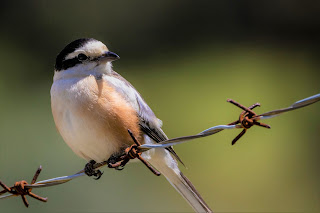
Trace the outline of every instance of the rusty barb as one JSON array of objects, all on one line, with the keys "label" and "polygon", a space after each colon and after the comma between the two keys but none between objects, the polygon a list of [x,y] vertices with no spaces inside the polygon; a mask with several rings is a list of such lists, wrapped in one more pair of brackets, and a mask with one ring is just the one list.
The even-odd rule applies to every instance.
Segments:
[{"label": "rusty barb", "polygon": [[239,128],[243,128],[242,132],[237,136],[233,139],[232,144],[233,145],[245,134],[248,129],[255,125],[266,128],[272,128],[268,125],[257,121],[260,120],[260,116],[259,116],[252,110],[255,108],[259,106],[260,108],[260,103],[253,104],[252,106],[248,107],[248,108],[231,99],[228,99],[227,102],[231,103],[236,106],[242,109],[243,109],[239,117],[239,119],[233,122],[228,124],[229,125],[234,125],[239,124],[241,125],[237,127]]},{"label": "rusty barb", "polygon": [[119,156],[115,163],[108,163],[108,167],[110,168],[114,168],[118,170],[122,170],[127,163],[131,160],[136,158],[140,160],[152,173],[158,176],[159,176],[162,174],[159,172],[154,168],[141,156],[142,152],[142,150],[138,148],[142,145],[141,144],[134,136],[132,132],[128,129],[128,132],[135,144],[132,145],[125,150],[125,154]]},{"label": "rusty barb", "polygon": [[[37,195],[31,192],[32,188],[27,188],[24,186],[29,185],[25,180],[19,181],[14,184],[14,186],[10,187],[6,186],[0,179],[0,185],[5,189],[1,191],[0,190],[0,195],[1,195],[8,192],[9,193],[13,196],[21,196],[23,202],[26,207],[30,206],[29,205],[29,204],[26,197],[28,195],[31,197],[43,202],[47,202],[47,198],[44,198]],[[31,185],[35,183],[42,169],[41,165],[37,170],[31,182]]]},{"label": "rusty barb", "polygon": [[279,109],[271,111],[258,115],[252,110],[261,104],[257,103],[249,107],[246,107],[240,104],[233,100],[229,99],[227,101],[242,109],[243,110],[240,115],[238,120],[235,121],[226,125],[218,125],[205,130],[195,135],[186,136],[169,139],[165,141],[155,144],[144,144],[139,147],[141,149],[164,148],[187,142],[197,138],[206,137],[217,133],[227,129],[234,129],[243,128],[242,132],[232,141],[232,145],[236,143],[247,131],[250,128],[255,125],[266,128],[270,128],[270,126],[266,124],[259,122],[259,120],[267,119],[275,117],[283,113],[301,108],[315,103],[320,101],[320,93],[298,101],[294,103],[290,106],[286,108]]},{"label": "rusty barb", "polygon": [[[141,157],[142,152],[155,148],[164,148],[187,142],[195,139],[212,135],[227,129],[234,129],[243,128],[242,132],[231,142],[234,144],[245,134],[247,130],[253,126],[260,126],[266,128],[270,128],[269,125],[259,122],[259,120],[272,118],[286,112],[301,108],[320,101],[320,94],[318,94],[293,103],[290,107],[275,110],[258,115],[252,110],[261,104],[257,103],[249,107],[246,107],[230,99],[228,101],[243,110],[240,115],[238,120],[235,121],[226,125],[218,125],[205,130],[195,135],[179,137],[166,140],[159,143],[149,144],[142,144],[135,138],[130,130],[127,130],[134,142],[133,146],[128,147],[122,155],[116,157],[111,161],[106,161],[94,164],[92,169],[97,169],[106,165],[111,168],[122,170],[127,163],[131,160],[137,158],[157,176],[161,174],[151,166],[145,159]],[[82,176],[86,176],[84,169],[72,175],[59,177],[36,182],[37,179],[41,171],[41,166],[40,166],[30,184],[23,180],[15,183],[13,187],[9,187],[0,181],[0,185],[5,189],[0,192],[0,199],[4,199],[10,197],[21,196],[24,204],[27,208],[29,204],[26,198],[27,195],[43,202],[47,202],[47,199],[39,196],[30,191],[35,188],[47,187],[65,183]]]}]

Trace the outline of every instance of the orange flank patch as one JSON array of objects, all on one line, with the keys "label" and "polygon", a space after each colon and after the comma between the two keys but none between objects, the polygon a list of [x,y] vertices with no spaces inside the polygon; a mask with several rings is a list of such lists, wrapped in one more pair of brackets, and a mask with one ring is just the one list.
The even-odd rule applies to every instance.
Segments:
[{"label": "orange flank patch", "polygon": [[114,88],[108,85],[105,81],[101,80],[97,80],[97,96],[98,94],[97,108],[95,108],[102,117],[107,121],[107,125],[108,131],[110,131],[115,135],[113,136],[122,142],[120,143],[132,144],[133,142],[127,131],[129,128],[133,132],[134,136],[140,139],[141,134],[139,124],[139,119],[135,110]]}]

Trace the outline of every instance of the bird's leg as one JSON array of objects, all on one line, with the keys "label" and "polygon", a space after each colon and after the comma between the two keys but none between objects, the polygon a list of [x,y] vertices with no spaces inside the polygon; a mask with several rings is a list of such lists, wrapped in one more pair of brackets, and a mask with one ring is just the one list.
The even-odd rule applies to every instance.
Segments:
[{"label": "bird's leg", "polygon": [[97,177],[93,179],[97,180],[100,179],[103,173],[99,170],[96,170],[94,167],[94,166],[96,163],[96,161],[92,160],[90,160],[85,166],[84,171],[86,175],[90,176],[94,176]]}]

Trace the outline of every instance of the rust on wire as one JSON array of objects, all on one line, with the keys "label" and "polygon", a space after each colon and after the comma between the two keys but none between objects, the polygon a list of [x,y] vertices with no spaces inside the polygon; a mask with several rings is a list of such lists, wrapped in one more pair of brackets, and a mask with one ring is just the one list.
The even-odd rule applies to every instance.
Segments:
[{"label": "rust on wire", "polygon": [[[25,180],[19,181],[14,184],[14,186],[10,187],[6,186],[0,179],[0,185],[5,189],[1,191],[0,190],[0,195],[1,195],[8,192],[9,193],[15,196],[21,196],[23,202],[26,207],[30,206],[29,205],[29,204],[26,197],[28,195],[31,197],[43,202],[47,202],[47,198],[44,198],[37,195],[31,192],[32,188],[27,188],[24,186],[29,185]],[[35,183],[42,169],[41,165],[37,170],[31,182],[31,185]]]},{"label": "rust on wire", "polygon": [[108,167],[110,168],[114,168],[118,170],[122,170],[127,163],[131,160],[136,158],[140,160],[152,173],[158,176],[159,176],[162,174],[154,168],[142,157],[141,156],[142,153],[140,149],[138,148],[142,145],[141,144],[134,136],[132,132],[128,129],[128,132],[135,144],[134,144],[127,148],[126,149],[124,154],[118,157],[117,156],[116,162],[110,163],[108,163]]},{"label": "rust on wire", "polygon": [[233,122],[228,124],[229,125],[233,125],[240,124],[239,128],[243,128],[242,132],[237,136],[233,139],[232,144],[233,145],[245,134],[248,129],[255,125],[267,128],[272,128],[268,125],[257,121],[261,118],[252,110],[255,108],[261,105],[260,104],[260,103],[253,104],[252,106],[248,107],[246,107],[231,99],[226,100],[239,108],[243,109],[239,117],[239,119]]}]

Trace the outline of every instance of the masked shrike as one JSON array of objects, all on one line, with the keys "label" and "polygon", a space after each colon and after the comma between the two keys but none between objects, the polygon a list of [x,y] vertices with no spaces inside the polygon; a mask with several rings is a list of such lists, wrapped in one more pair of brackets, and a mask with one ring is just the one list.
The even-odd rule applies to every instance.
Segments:
[{"label": "masked shrike", "polygon": [[[101,162],[106,160],[123,152],[128,147],[132,145],[133,141],[127,131],[129,129],[138,140],[142,143],[156,143],[168,139],[161,128],[162,122],[157,118],[153,112],[133,86],[125,79],[112,69],[112,61],[119,59],[118,55],[109,51],[107,47],[101,42],[91,38],[85,38],[76,40],[67,45],[58,55],[56,59],[53,82],[51,90],[51,103],[54,120],[57,128],[64,140],[77,155],[89,161]],[[172,148],[156,148],[143,153],[142,155],[147,161],[164,175],[171,184],[186,200],[193,208],[196,212],[212,212],[190,181],[182,174],[178,167],[176,159],[180,160]]]}]

